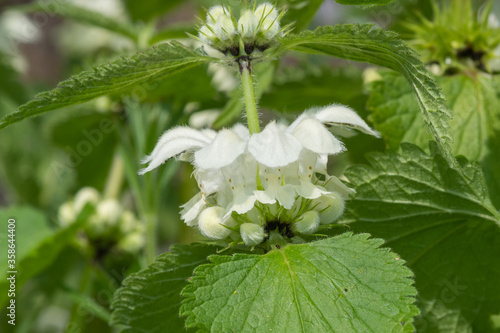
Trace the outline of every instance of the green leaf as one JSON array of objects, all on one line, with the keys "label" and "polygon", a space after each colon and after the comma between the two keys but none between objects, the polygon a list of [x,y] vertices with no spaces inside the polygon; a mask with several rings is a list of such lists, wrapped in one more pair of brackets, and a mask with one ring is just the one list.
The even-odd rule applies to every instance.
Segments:
[{"label": "green leaf", "polygon": [[346,233],[339,236],[301,245],[289,245],[283,248],[273,250],[264,255],[236,254],[232,256],[210,256],[211,264],[198,267],[195,271],[195,275],[182,293],[186,298],[181,308],[181,314],[186,317],[187,327],[197,327],[203,332],[270,332],[409,332],[413,331],[412,317],[419,313],[413,304],[416,291],[412,286],[411,272],[396,255],[388,250],[378,248],[384,242],[379,239],[368,239],[368,234],[356,235]]},{"label": "green leaf", "polygon": [[[450,122],[450,133],[454,140],[453,151],[455,155],[463,155],[470,160],[480,160],[488,177],[498,174],[498,170],[489,170],[494,166],[499,164],[492,161],[484,161],[487,157],[492,155],[497,156],[497,147],[500,143],[497,133],[500,129],[500,119],[497,112],[500,108],[499,83],[489,76],[478,75],[471,77],[464,75],[449,76],[436,78],[448,100],[453,113],[453,118]],[[369,87],[371,93],[368,106],[372,114],[371,118],[377,130],[381,132],[390,148],[397,148],[401,142],[408,142],[416,144],[422,148],[426,147],[431,138],[422,119],[419,115],[418,105],[413,97],[412,89],[403,77],[393,72],[381,71],[382,80],[371,83]],[[500,192],[500,182],[494,180],[487,182],[492,193]],[[500,202],[497,198],[496,202]]]},{"label": "green leaf", "polygon": [[27,5],[15,7],[14,8],[28,13],[41,12],[51,15],[59,15],[66,18],[71,19],[79,23],[102,28],[122,35],[136,41],[138,37],[138,31],[133,25],[118,21],[116,19],[108,17],[98,12],[94,11],[63,1],[51,0],[47,1],[40,1]]},{"label": "green leaf", "polygon": [[396,0],[334,0],[337,2],[344,5],[358,5],[362,6],[369,5],[386,5]]},{"label": "green leaf", "polygon": [[323,0],[282,0],[278,2],[278,8],[281,8],[281,6],[287,9],[287,12],[280,23],[284,26],[290,23],[293,23],[294,31],[301,31],[307,27],[319,8],[323,2]]},{"label": "green leaf", "polygon": [[26,118],[71,105],[82,103],[104,95],[111,94],[127,93],[134,87],[140,85],[136,90],[137,94],[141,96],[156,87],[156,82],[164,79],[171,75],[211,60],[211,58],[202,56],[176,42],[170,44],[162,44],[128,58],[123,58],[107,64],[96,66],[93,70],[82,72],[59,84],[54,90],[37,95],[35,99],[21,106],[17,111],[6,116],[0,121],[0,129]]},{"label": "green leaf", "polygon": [[[16,279],[16,288],[18,289],[29,279],[39,273],[46,267],[51,264],[58,254],[68,243],[74,239],[77,231],[85,221],[88,215],[88,209],[84,210],[80,215],[78,221],[66,228],[54,232],[47,225],[46,217],[40,211],[27,207],[12,207],[0,210],[0,220],[5,222],[4,227],[0,231],[0,235],[2,252],[7,254],[8,241],[10,238],[7,232],[7,221],[10,219],[15,219],[15,270],[17,270]],[[9,288],[9,281],[3,278],[0,282],[0,305],[4,304],[7,299],[7,291]],[[4,272],[12,270],[8,265],[6,254],[4,259],[1,261],[0,268]]]},{"label": "green leaf", "polygon": [[113,311],[110,323],[121,332],[179,332],[184,331],[184,320],[179,317],[179,310],[181,303],[180,291],[187,285],[187,279],[192,275],[194,268],[201,264],[208,263],[208,256],[215,253],[218,247],[207,245],[175,245],[167,252],[157,257],[154,263],[144,270],[131,275],[125,279],[121,288],[116,291],[112,305]]},{"label": "green leaf", "polygon": [[19,74],[17,73],[9,62],[9,59],[4,53],[0,52],[0,76],[3,80],[0,80],[0,93],[2,93],[17,103],[22,104],[26,99],[26,90],[23,85],[19,81]]},{"label": "green leaf", "polygon": [[458,168],[456,161],[451,151],[452,139],[448,132],[448,126],[447,122],[451,116],[450,111],[446,105],[445,100],[438,86],[432,76],[418,58],[417,54],[402,41],[398,39],[396,33],[379,29],[372,29],[372,24],[364,25],[341,25],[320,27],[313,32],[306,31],[298,35],[290,35],[280,40],[280,47],[275,53],[286,50],[292,50],[315,54],[322,54],[355,61],[366,62],[391,69],[403,74],[410,83],[425,121],[448,162]]},{"label": "green leaf", "polygon": [[357,191],[355,198],[347,203],[353,223],[348,224],[355,231],[372,233],[387,240],[387,246],[400,254],[415,273],[416,287],[419,292],[417,300],[423,316],[416,321],[416,327],[423,332],[492,332],[490,316],[500,312],[500,242],[499,214],[490,203],[484,178],[478,165],[459,159],[463,169],[473,182],[466,181],[456,170],[449,167],[435,147],[431,147],[432,155],[428,155],[415,145],[403,143],[401,153],[377,154],[369,155],[370,166],[358,166],[347,169],[346,176]]}]

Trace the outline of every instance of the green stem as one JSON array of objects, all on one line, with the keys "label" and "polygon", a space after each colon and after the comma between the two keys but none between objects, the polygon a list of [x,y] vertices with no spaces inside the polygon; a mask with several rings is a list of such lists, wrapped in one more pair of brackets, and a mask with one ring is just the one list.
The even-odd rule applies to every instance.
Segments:
[{"label": "green stem", "polygon": [[[82,331],[85,326],[84,315],[85,315],[79,307],[79,305],[75,303],[72,308],[69,323],[66,329],[66,332]],[[82,274],[78,291],[80,294],[84,295],[90,282],[91,274],[91,267],[90,263],[86,260]]]},{"label": "green stem", "polygon": [[246,56],[242,56],[239,60],[240,71],[244,96],[248,126],[250,134],[259,133],[260,129],[254,87],[252,75],[251,70],[250,59]]},{"label": "green stem", "polygon": [[146,246],[145,253],[147,264],[148,265],[152,264],[155,258],[156,254],[156,246],[157,242],[156,237],[156,229],[157,225],[156,220],[156,214],[147,213],[144,217],[146,225]]},{"label": "green stem", "polygon": [[114,156],[107,181],[104,190],[104,198],[117,198],[120,192],[124,175],[124,164],[122,159],[118,151]]}]

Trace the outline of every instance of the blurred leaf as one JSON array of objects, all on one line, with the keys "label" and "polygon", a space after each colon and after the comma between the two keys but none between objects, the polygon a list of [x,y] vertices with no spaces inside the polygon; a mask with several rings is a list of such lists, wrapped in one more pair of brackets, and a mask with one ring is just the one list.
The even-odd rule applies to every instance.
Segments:
[{"label": "blurred leaf", "polygon": [[86,295],[84,295],[78,292],[66,287],[60,288],[63,289],[65,294],[80,308],[86,310],[90,315],[95,316],[101,319],[106,322],[109,322],[110,318],[110,314],[108,310],[98,303],[92,298]]},{"label": "blurred leaf", "polygon": [[152,37],[150,41],[150,46],[155,44],[166,40],[175,39],[182,39],[187,37],[187,32],[193,35],[197,35],[197,32],[193,24],[183,24],[171,25],[159,31]]},{"label": "blurred leaf", "polygon": [[35,99],[19,107],[17,111],[6,116],[0,120],[0,129],[27,118],[70,105],[82,103],[107,94],[117,94],[130,92],[132,88],[136,87],[137,93],[141,94],[151,88],[151,84],[187,69],[208,62],[211,58],[200,55],[176,42],[170,44],[161,44],[144,52],[140,52],[131,57],[125,57],[110,63],[94,67],[93,70],[82,72],[59,84],[54,90],[37,95]]},{"label": "blurred leaf", "polygon": [[76,22],[102,28],[122,35],[136,41],[138,37],[138,31],[133,25],[122,22],[110,17],[108,17],[98,12],[74,5],[68,2],[55,0],[46,0],[44,1],[38,1],[28,5],[13,7],[13,9],[17,9],[27,13],[40,12],[53,15],[58,15],[76,21]]},{"label": "blurred leaf", "polygon": [[[0,232],[0,235],[3,253],[7,254],[8,239],[7,228],[7,223],[8,219],[15,219],[15,242],[16,256],[15,260],[16,280],[16,290],[18,290],[25,282],[51,264],[58,254],[68,243],[74,239],[77,231],[83,224],[86,220],[89,214],[89,210],[85,209],[80,215],[77,221],[66,228],[56,231],[52,231],[47,225],[47,221],[45,217],[40,211],[27,207],[11,207],[7,209],[0,209],[0,220],[4,221],[4,226]],[[7,301],[9,285],[9,281],[3,278],[0,282],[0,305]],[[2,262],[0,268],[4,272],[12,270],[7,264],[7,257]]]},{"label": "blurred leaf", "polygon": [[150,0],[146,1],[128,0],[122,0],[132,20],[137,21],[149,22],[152,19],[162,15],[174,8],[183,2],[182,0]]},{"label": "blurred leaf", "polygon": [[236,254],[232,256],[210,255],[211,264],[199,266],[187,287],[181,293],[186,297],[181,308],[181,314],[186,317],[186,327],[197,327],[199,332],[245,332],[249,331],[306,332],[413,332],[413,318],[419,311],[413,304],[416,291],[412,286],[411,272],[396,255],[388,250],[378,248],[384,242],[379,239],[368,239],[369,234],[357,235],[346,233],[339,236],[300,245],[287,245],[280,249],[272,250],[264,255]]},{"label": "blurred leaf", "polygon": [[[463,155],[469,159],[482,161],[483,167],[487,173],[493,175],[499,172],[498,163],[484,161],[487,155],[495,155],[500,142],[497,132],[500,128],[500,83],[489,76],[478,75],[473,78],[465,75],[456,75],[448,77],[438,77],[437,80],[449,102],[450,107],[453,112],[453,117],[450,123],[450,132],[454,140],[453,151],[455,155]],[[431,139],[424,122],[420,116],[417,102],[414,98],[412,89],[403,77],[397,73],[381,71],[382,80],[373,82],[369,85],[370,95],[368,106],[372,113],[371,117],[377,130],[381,132],[389,146],[394,149],[398,147],[401,142],[410,142],[424,148]],[[500,182],[493,181],[488,183],[492,193],[500,193]]]},{"label": "blurred leaf", "polygon": [[66,158],[58,162],[53,162],[53,171],[57,173],[60,179],[65,173],[76,171],[78,184],[76,184],[76,188],[80,188],[84,186],[90,186],[95,188],[102,189],[107,178],[117,141],[114,134],[115,126],[111,114],[82,112],[78,114],[72,114],[62,118],[55,123],[51,124],[50,133],[50,138],[52,142],[63,150],[66,154]]},{"label": "blurred leaf", "polygon": [[285,73],[274,82],[269,89],[262,97],[260,104],[263,107],[274,109],[283,112],[301,112],[313,106],[320,106],[335,103],[349,104],[352,99],[359,96],[362,92],[362,84],[361,72],[353,67],[338,69],[333,69],[328,66],[312,68],[287,68]]},{"label": "blurred leaf", "polygon": [[367,5],[386,5],[396,0],[334,0],[337,2],[344,5],[358,5],[362,6]]},{"label": "blurred leaf", "polygon": [[293,28],[295,32],[299,32],[305,29],[313,18],[319,8],[323,2],[323,0],[279,0],[278,3],[278,10],[282,6],[288,10],[286,14],[282,20],[281,25],[284,26],[290,23],[294,22]]},{"label": "blurred leaf", "polygon": [[116,291],[112,305],[113,310],[111,324],[121,332],[180,332],[185,330],[183,319],[179,317],[179,310],[181,303],[180,291],[187,285],[187,281],[192,275],[194,268],[201,264],[208,263],[208,256],[215,253],[218,247],[198,244],[199,245],[175,245],[171,247],[170,251],[157,257],[154,263],[144,270],[131,275],[125,279],[121,288]]},{"label": "blurred leaf", "polygon": [[286,50],[292,50],[315,54],[322,54],[355,61],[366,62],[376,65],[386,67],[402,73],[411,84],[426,123],[448,162],[455,167],[459,168],[451,150],[452,140],[448,132],[448,121],[451,115],[440,90],[432,76],[418,58],[418,55],[403,42],[397,38],[396,33],[379,29],[372,29],[372,24],[364,25],[341,25],[320,27],[313,32],[306,31],[298,35],[290,35],[280,40],[280,47],[274,53],[278,54]]},{"label": "blurred leaf", "polygon": [[19,81],[19,75],[9,63],[6,55],[0,52],[0,77],[2,78],[0,81],[0,93],[3,93],[7,97],[11,99],[18,104],[22,104],[26,99],[27,95],[26,90],[23,85]]},{"label": "blurred leaf", "polygon": [[387,246],[396,251],[406,260],[415,273],[416,287],[419,292],[417,300],[423,316],[416,320],[417,331],[428,332],[493,332],[489,316],[500,312],[500,230],[499,214],[489,201],[485,181],[478,165],[461,158],[460,163],[472,182],[465,179],[455,170],[451,169],[434,147],[430,156],[414,145],[403,142],[401,154],[374,154],[369,157],[370,166],[354,166],[345,173],[351,184],[355,186],[356,194],[348,204],[349,213],[355,222],[349,224],[353,231],[370,232],[387,240]]}]

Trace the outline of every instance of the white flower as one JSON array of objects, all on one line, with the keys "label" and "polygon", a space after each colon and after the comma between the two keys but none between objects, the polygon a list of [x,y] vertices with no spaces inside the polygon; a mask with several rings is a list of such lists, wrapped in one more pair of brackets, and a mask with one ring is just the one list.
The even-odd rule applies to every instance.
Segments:
[{"label": "white flower", "polygon": [[[198,225],[204,235],[213,239],[223,239],[230,235],[232,231],[223,226],[243,225],[245,221],[262,224],[272,220],[282,220],[290,225],[295,220],[295,230],[300,233],[310,233],[315,231],[320,223],[331,223],[342,214],[344,207],[344,198],[353,192],[337,178],[327,174],[326,168],[328,156],[337,154],[345,150],[344,146],[329,130],[342,133],[355,129],[379,137],[351,108],[339,105],[332,105],[324,108],[307,110],[289,126],[271,122],[261,132],[250,135],[246,127],[239,125],[216,132],[209,130],[200,131],[183,127],[174,128],[164,133],[151,154],[143,160],[148,166],[139,172],[142,174],[156,168],[167,160],[176,156],[185,161],[190,161],[195,167],[193,174],[201,191],[183,206],[181,217],[190,226]],[[252,221],[249,214],[256,209],[261,210],[259,221]],[[245,240],[240,230],[241,236],[245,244],[253,243],[245,230]],[[233,220],[231,214],[237,214],[242,219]],[[306,213],[308,206],[312,212]]]}]

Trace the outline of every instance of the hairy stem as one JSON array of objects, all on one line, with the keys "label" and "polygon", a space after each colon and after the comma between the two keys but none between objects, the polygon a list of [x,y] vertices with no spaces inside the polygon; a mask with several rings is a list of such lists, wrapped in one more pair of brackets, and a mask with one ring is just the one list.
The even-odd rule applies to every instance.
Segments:
[{"label": "hairy stem", "polygon": [[238,61],[239,64],[241,77],[244,96],[245,104],[248,126],[250,134],[256,133],[260,132],[259,120],[257,112],[257,107],[254,88],[253,79],[251,71],[250,59],[246,56],[241,56]]}]

